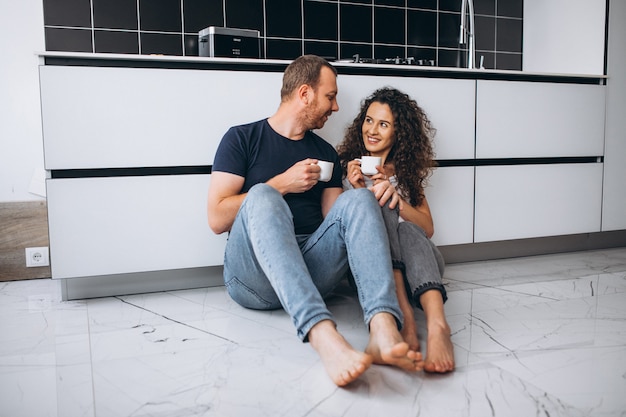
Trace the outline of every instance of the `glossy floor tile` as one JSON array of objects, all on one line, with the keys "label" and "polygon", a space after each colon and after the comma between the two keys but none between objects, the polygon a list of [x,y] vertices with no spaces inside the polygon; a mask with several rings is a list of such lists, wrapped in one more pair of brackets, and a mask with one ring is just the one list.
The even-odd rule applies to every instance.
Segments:
[{"label": "glossy floor tile", "polygon": [[[262,312],[243,309],[230,300],[223,287],[61,302],[59,283],[48,279],[0,283],[0,416],[104,417],[109,416],[397,416],[626,416],[626,248],[450,265],[444,278],[450,296],[445,308],[452,328],[457,370],[447,375],[412,374],[375,364],[363,377],[346,388],[337,388],[328,378],[314,350],[298,340],[290,320],[282,311]],[[353,345],[364,348],[368,336],[355,295],[345,286],[329,302],[341,331]],[[418,325],[423,328],[423,316],[417,312]]]}]

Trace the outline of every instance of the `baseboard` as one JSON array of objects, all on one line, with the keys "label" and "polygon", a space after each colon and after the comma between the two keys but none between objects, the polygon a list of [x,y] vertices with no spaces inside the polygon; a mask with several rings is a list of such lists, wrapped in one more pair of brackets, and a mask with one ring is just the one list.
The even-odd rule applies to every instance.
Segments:
[{"label": "baseboard", "polygon": [[439,247],[447,264],[486,260],[490,260],[550,254],[594,250],[621,247],[626,247],[626,230],[569,235],[502,241],[443,246]]},{"label": "baseboard", "polygon": [[60,279],[56,280],[60,282],[63,301],[82,299],[145,293],[180,290],[218,286],[223,285],[223,267],[215,266],[174,270],[158,271],[75,278]]}]

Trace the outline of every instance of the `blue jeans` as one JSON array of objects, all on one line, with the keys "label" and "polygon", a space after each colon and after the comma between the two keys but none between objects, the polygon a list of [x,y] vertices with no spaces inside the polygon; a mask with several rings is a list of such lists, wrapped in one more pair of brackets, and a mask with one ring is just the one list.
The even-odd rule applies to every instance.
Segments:
[{"label": "blue jeans", "polygon": [[397,300],[387,234],[377,201],[369,190],[352,190],[342,193],[318,229],[310,235],[295,235],[291,211],[280,192],[265,184],[258,184],[251,188],[240,208],[230,232],[225,252],[224,277],[226,287],[233,300],[246,308],[266,310],[283,307],[292,319],[300,339],[306,342],[308,333],[314,325],[325,319],[334,320],[324,300],[344,277],[349,266],[353,273],[366,325],[376,313],[387,312],[393,315],[401,327],[402,317]]}]

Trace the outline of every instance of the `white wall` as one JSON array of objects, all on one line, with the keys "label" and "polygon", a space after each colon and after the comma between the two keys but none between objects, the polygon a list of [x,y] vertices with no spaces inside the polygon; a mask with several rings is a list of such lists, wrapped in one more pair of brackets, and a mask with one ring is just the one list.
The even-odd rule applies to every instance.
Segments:
[{"label": "white wall", "polygon": [[606,0],[524,0],[523,45],[523,70],[528,72],[575,74],[593,74],[600,75],[604,73],[604,48],[606,9]]},{"label": "white wall", "polygon": [[626,177],[626,116],[626,49],[624,45],[626,38],[626,0],[612,0],[610,4],[610,11],[607,72],[608,77],[607,86],[607,99],[606,103],[607,113],[605,140],[604,201],[602,219],[602,230],[619,230],[626,229],[626,187],[623,182]]},{"label": "white wall", "polygon": [[38,65],[38,58],[35,53],[45,50],[43,20],[43,8],[41,0],[0,0],[0,202],[42,200],[38,194],[43,193],[43,181],[36,181],[31,188],[31,181],[43,176],[43,152],[39,98]]}]

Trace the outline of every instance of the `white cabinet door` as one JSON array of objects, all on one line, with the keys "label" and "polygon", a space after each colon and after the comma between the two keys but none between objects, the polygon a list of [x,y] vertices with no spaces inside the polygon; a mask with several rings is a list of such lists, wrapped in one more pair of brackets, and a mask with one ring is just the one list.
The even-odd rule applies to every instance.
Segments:
[{"label": "white cabinet door", "polygon": [[210,179],[209,175],[164,176],[52,179],[47,182],[52,278],[66,278],[188,268],[218,265],[222,264],[226,235],[215,236],[208,226],[206,211],[207,192]]},{"label": "white cabinet door", "polygon": [[599,156],[604,154],[605,87],[598,85],[584,85],[549,83],[498,81],[489,81],[479,80],[477,84],[476,127],[476,158],[568,157],[573,156]]},{"label": "white cabinet door", "polygon": [[282,73],[271,73],[231,71],[120,68],[44,66],[40,68],[41,97],[45,160],[46,170],[63,169],[180,166],[211,165],[220,140],[229,127],[261,119],[270,115],[278,107]]},{"label": "white cabinet door", "polygon": [[475,242],[481,242],[595,232],[600,231],[602,194],[602,175],[603,167],[601,163],[580,164],[528,165],[506,166],[485,166],[476,168]]},{"label": "white cabinet door", "polygon": [[474,179],[474,167],[444,167],[436,170],[429,181],[429,185],[425,191],[434,221],[435,233],[432,239],[437,246],[471,243],[473,239]]},{"label": "white cabinet door", "polygon": [[409,95],[424,109],[437,131],[434,144],[437,159],[472,159],[474,155],[475,107],[475,80],[465,80],[377,76],[376,76],[339,75],[337,79],[339,92],[337,97],[340,108],[339,112],[333,114],[319,134],[335,146],[342,140],[346,129],[358,114],[362,100],[379,88],[387,86],[393,87]]}]

